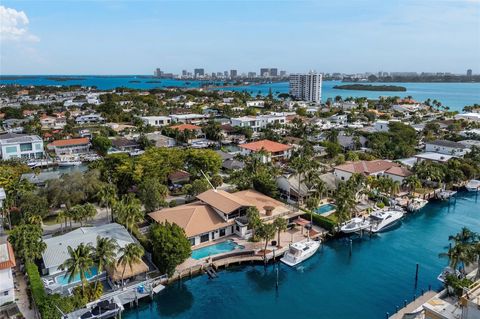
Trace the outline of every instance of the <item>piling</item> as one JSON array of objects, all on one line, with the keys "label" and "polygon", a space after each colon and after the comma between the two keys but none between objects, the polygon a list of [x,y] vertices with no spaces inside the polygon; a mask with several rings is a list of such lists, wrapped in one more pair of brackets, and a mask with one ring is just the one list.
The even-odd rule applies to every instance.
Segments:
[{"label": "piling", "polygon": [[350,248],[349,255],[352,256],[352,239],[349,240]]}]

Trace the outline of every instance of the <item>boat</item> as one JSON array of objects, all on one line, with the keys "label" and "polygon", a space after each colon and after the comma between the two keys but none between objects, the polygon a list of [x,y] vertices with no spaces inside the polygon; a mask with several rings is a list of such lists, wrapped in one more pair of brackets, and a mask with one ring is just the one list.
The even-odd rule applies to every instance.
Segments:
[{"label": "boat", "polygon": [[65,167],[78,166],[82,164],[82,161],[76,160],[66,160],[64,161],[59,161],[58,164],[59,167]]},{"label": "boat", "polygon": [[284,255],[280,260],[287,265],[292,267],[300,263],[314,255],[320,246],[321,242],[319,241],[315,241],[308,239],[307,240],[291,244],[288,251]]},{"label": "boat", "polygon": [[480,180],[476,180],[472,179],[465,185],[466,189],[470,192],[472,192],[480,190]]},{"label": "boat", "polygon": [[441,200],[446,200],[453,196],[457,193],[456,191],[448,190],[442,190],[438,193],[437,194],[437,198]]},{"label": "boat", "polygon": [[388,210],[384,211],[378,211],[374,212],[370,215],[370,219],[371,227],[368,229],[372,232],[375,233],[383,231],[387,229],[395,224],[404,216],[404,212],[401,210]]},{"label": "boat", "polygon": [[353,233],[366,229],[370,227],[370,221],[362,218],[356,217],[349,221],[344,224],[340,229],[342,232],[347,234],[349,233]]},{"label": "boat", "polygon": [[461,279],[462,277],[462,275],[460,271],[459,270],[455,270],[450,267],[445,267],[443,271],[438,275],[437,279],[443,283],[445,283],[446,277],[449,275],[454,275],[458,278]]},{"label": "boat", "polygon": [[407,206],[407,211],[412,212],[416,212],[418,211],[425,206],[428,202],[429,201],[419,198],[414,198]]}]

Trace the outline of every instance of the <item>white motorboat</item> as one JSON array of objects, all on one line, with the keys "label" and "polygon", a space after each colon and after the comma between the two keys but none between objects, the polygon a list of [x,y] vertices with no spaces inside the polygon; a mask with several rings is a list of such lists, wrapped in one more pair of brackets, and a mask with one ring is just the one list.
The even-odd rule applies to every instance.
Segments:
[{"label": "white motorboat", "polygon": [[418,211],[425,206],[428,202],[429,201],[419,198],[414,198],[407,206],[407,210],[411,212],[416,212]]},{"label": "white motorboat", "polygon": [[476,180],[472,179],[465,185],[466,189],[470,192],[479,191],[480,189],[480,180]]},{"label": "white motorboat", "polygon": [[437,198],[441,200],[447,200],[453,196],[457,193],[457,191],[447,190],[442,190],[438,193],[437,194]]},{"label": "white motorboat", "polygon": [[370,221],[362,218],[356,217],[355,217],[342,226],[341,226],[340,230],[344,233],[349,234],[347,233],[352,233],[360,231],[366,229],[370,227]]},{"label": "white motorboat", "polygon": [[461,272],[459,270],[455,270],[450,267],[446,267],[442,272],[442,273],[438,275],[437,279],[443,283],[445,283],[446,277],[449,275],[453,275],[460,279],[462,276]]},{"label": "white motorboat", "polygon": [[397,222],[404,216],[404,212],[401,210],[388,210],[384,211],[379,211],[373,212],[370,216],[370,220],[371,226],[369,230],[374,233],[380,232],[392,226]]},{"label": "white motorboat", "polygon": [[280,260],[284,263],[289,266],[294,266],[313,256],[320,246],[321,242],[319,241],[315,241],[308,239],[307,240],[291,244],[288,251],[284,255]]}]

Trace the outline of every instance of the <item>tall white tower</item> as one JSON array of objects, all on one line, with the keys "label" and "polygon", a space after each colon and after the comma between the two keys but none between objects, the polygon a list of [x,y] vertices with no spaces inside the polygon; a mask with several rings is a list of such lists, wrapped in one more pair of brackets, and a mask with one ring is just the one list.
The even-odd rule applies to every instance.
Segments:
[{"label": "tall white tower", "polygon": [[310,102],[321,103],[322,74],[314,72],[311,72],[307,74],[291,74],[289,78],[289,85],[290,93],[294,98]]}]

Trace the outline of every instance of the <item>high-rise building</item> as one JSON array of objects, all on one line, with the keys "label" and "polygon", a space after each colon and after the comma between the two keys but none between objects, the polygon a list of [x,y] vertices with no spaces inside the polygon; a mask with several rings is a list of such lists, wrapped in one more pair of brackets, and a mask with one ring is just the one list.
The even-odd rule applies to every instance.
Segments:
[{"label": "high-rise building", "polygon": [[307,74],[290,74],[289,81],[290,93],[294,98],[309,102],[321,103],[322,74],[314,72],[311,72]]},{"label": "high-rise building", "polygon": [[186,70],[182,70],[182,76],[187,76],[188,75],[188,71]]},{"label": "high-rise building", "polygon": [[194,69],[194,76],[197,77],[203,77],[205,72],[203,68],[196,68],[198,69]]},{"label": "high-rise building", "polygon": [[260,77],[268,77],[270,74],[270,69],[268,68],[261,68],[260,71]]},{"label": "high-rise building", "polygon": [[224,77],[227,78],[228,78],[229,74],[229,72],[228,71],[224,71]]},{"label": "high-rise building", "polygon": [[278,75],[278,69],[276,68],[270,68],[269,73],[270,76],[273,77],[277,77]]},{"label": "high-rise building", "polygon": [[162,74],[162,72],[160,68],[156,68],[154,72],[154,76],[156,77],[160,77]]},{"label": "high-rise building", "polygon": [[285,77],[287,73],[285,70],[281,70],[280,72],[280,76],[283,77]]},{"label": "high-rise building", "polygon": [[468,69],[466,74],[468,78],[469,76],[469,78],[472,77],[473,74],[472,69]]},{"label": "high-rise building", "polygon": [[255,78],[256,76],[256,72],[248,72],[248,78]]},{"label": "high-rise building", "polygon": [[237,70],[232,69],[231,71],[230,69],[230,78],[236,78],[237,76]]}]

